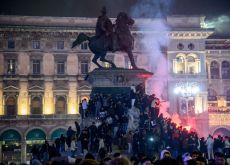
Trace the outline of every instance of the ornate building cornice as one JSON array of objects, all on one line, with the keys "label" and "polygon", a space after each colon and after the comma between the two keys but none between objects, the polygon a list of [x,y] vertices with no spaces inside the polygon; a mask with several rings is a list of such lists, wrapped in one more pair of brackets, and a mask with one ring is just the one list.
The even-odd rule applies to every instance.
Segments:
[{"label": "ornate building cornice", "polygon": [[214,31],[210,30],[200,29],[194,29],[192,30],[193,29],[186,31],[179,31],[175,30],[175,31],[173,30],[170,32],[168,34],[171,39],[204,39],[208,38],[211,34],[213,34]]}]

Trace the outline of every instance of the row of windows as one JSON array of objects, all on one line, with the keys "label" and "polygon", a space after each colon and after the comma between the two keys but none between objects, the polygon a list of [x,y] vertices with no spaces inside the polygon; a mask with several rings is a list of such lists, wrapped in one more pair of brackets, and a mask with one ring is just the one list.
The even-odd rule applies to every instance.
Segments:
[{"label": "row of windows", "polygon": [[[208,100],[211,101],[217,101],[217,92],[213,89],[208,89]],[[230,101],[230,90],[227,90],[226,95],[225,99],[226,97],[226,101]]]},{"label": "row of windows", "polygon": [[[6,99],[5,104],[4,114],[7,116],[16,116],[17,114],[17,101],[15,97],[13,96],[11,96]],[[43,112],[42,106],[43,108],[42,101],[42,97],[36,96],[38,97],[34,97],[31,99],[30,112],[31,115],[41,115]],[[55,114],[66,114],[67,112],[67,105],[66,98],[64,96],[60,96],[56,99],[55,106]]]},{"label": "row of windows", "polygon": [[[35,75],[43,74],[42,73],[42,60],[38,59],[35,59],[31,60],[31,73]],[[7,75],[14,75],[16,74],[17,66],[17,60],[15,59],[7,59],[6,61],[7,65],[6,72]],[[66,73],[66,61],[61,60],[57,60],[56,62],[55,60],[55,68],[56,74],[61,75],[67,74]],[[89,70],[90,65],[88,60],[81,60],[79,64],[80,68],[80,74],[86,74],[90,71]],[[131,69],[133,69],[132,68],[131,64],[129,60],[126,60],[125,65],[126,68]],[[110,64],[106,62],[102,62],[104,63],[102,64],[104,67],[109,68],[110,66]]]},{"label": "row of windows", "polygon": [[[36,41],[32,41],[32,48],[35,49],[41,49],[41,44],[39,40],[34,40]],[[59,50],[63,50],[65,46],[64,41],[57,41],[56,44],[56,48]],[[15,49],[15,41],[13,40],[8,40],[8,44],[7,45],[8,49]],[[82,50],[87,50],[88,48],[88,44],[89,43],[85,42],[83,43],[82,43],[80,47],[81,47]]]},{"label": "row of windows", "polygon": [[[177,45],[177,47],[179,50],[183,50],[184,48],[184,44],[180,43]],[[189,50],[193,50],[195,47],[193,43],[189,43],[191,44],[187,44],[189,45],[187,46]]]},{"label": "row of windows", "polygon": [[187,55],[183,54],[178,54],[174,60],[173,58],[173,72],[177,74],[182,74],[187,73],[192,74],[196,74],[201,72],[200,59],[197,58],[195,54],[191,54]]},{"label": "row of windows", "polygon": [[[42,73],[41,67],[42,65],[42,60],[36,59],[35,59],[31,61],[31,70],[32,74],[38,75]],[[17,68],[16,62],[18,62],[14,59],[8,59],[7,62],[7,75],[15,75],[16,73],[16,66]],[[62,75],[66,73],[66,62],[64,61],[56,61],[55,66],[56,64],[56,74],[58,74]],[[81,61],[80,63],[81,69],[80,67],[81,73],[82,74],[87,74],[89,70],[89,62],[87,61]]]},{"label": "row of windows", "polygon": [[[211,79],[220,79],[220,73],[222,77],[222,79],[230,79],[230,62],[226,61],[224,61],[221,63],[221,67],[217,61],[212,61],[210,67],[210,71]],[[221,68],[221,74],[220,71],[220,66]]]}]

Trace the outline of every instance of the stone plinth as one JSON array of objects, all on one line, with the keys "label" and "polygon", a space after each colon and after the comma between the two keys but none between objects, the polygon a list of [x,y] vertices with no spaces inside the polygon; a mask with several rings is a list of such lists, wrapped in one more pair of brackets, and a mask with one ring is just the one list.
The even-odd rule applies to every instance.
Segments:
[{"label": "stone plinth", "polygon": [[124,92],[129,89],[132,84],[136,86],[137,85],[141,83],[143,83],[144,84],[146,79],[150,78],[150,77],[154,74],[143,69],[128,69],[120,68],[110,69],[112,68],[104,69],[100,69],[98,68],[89,73],[87,80],[89,81],[92,86],[93,90],[92,92],[115,93],[119,93]]}]

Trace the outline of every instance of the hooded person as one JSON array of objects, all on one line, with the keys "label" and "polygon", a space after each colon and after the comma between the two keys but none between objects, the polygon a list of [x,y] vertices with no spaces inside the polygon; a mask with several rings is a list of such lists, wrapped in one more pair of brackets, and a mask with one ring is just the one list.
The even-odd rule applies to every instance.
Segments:
[{"label": "hooded person", "polygon": [[186,153],[182,155],[183,163],[185,165],[187,165],[189,160],[193,159],[192,158],[189,153]]},{"label": "hooded person", "polygon": [[155,161],[156,165],[178,165],[180,164],[176,161],[178,160],[173,159],[171,155],[170,151],[166,150],[162,150],[160,155],[160,159],[156,162]]},{"label": "hooded person", "polygon": [[162,150],[160,156],[160,160],[164,159],[165,158],[171,158],[172,157],[170,151],[166,150]]}]

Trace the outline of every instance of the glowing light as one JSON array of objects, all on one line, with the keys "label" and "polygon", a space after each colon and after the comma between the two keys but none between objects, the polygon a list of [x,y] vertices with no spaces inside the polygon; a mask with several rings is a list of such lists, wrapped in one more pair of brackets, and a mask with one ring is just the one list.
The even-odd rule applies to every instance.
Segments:
[{"label": "glowing light", "polygon": [[[77,114],[77,110],[76,110],[76,103],[75,102],[71,102],[74,100],[70,99],[70,102],[68,103],[68,114]],[[71,100],[72,100],[72,101]]]},{"label": "glowing light", "polygon": [[76,113],[76,109],[72,108],[70,112],[70,114],[75,114]]},{"label": "glowing light", "polygon": [[22,107],[22,109],[20,111],[19,115],[28,115],[27,110],[27,108],[26,107]]},{"label": "glowing light", "polygon": [[175,87],[174,89],[174,93],[177,94],[179,94],[180,90],[181,90],[180,87]]},{"label": "glowing light", "polygon": [[195,82],[180,82],[178,83],[177,83],[175,88],[174,89],[174,93],[177,94],[181,95],[183,97],[188,97],[196,95],[198,92],[199,94],[200,89],[197,83]]},{"label": "glowing light", "polygon": [[20,104],[18,104],[18,115],[28,115],[29,114],[28,107],[28,103],[27,98],[20,98],[19,96],[19,100]]},{"label": "glowing light", "polygon": [[72,104],[68,111],[68,114],[76,114],[76,108],[72,107],[74,106]]},{"label": "glowing light", "polygon": [[177,114],[173,114],[171,117],[172,121],[176,124],[177,127],[181,126],[181,122],[182,123],[180,118],[178,114],[176,113]]},{"label": "glowing light", "polygon": [[184,128],[188,131],[192,130],[191,129],[191,126],[186,126],[182,127]]}]

